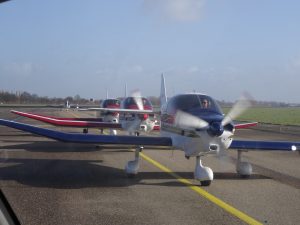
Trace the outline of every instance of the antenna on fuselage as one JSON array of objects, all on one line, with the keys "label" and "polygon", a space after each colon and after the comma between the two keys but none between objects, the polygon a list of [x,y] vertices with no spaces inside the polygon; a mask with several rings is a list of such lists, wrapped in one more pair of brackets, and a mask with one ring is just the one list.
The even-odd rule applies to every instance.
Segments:
[{"label": "antenna on fuselage", "polygon": [[164,74],[162,72],[161,79],[161,88],[160,99],[161,109],[167,102],[166,88]]},{"label": "antenna on fuselage", "polygon": [[124,96],[126,99],[127,95],[127,83],[125,83],[125,96]]},{"label": "antenna on fuselage", "polygon": [[108,99],[108,89],[106,87],[106,99]]}]

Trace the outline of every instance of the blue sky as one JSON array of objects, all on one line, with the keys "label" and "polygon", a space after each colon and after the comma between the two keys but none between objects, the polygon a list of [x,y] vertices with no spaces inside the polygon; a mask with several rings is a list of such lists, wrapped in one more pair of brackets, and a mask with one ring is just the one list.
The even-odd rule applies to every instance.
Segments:
[{"label": "blue sky", "polygon": [[88,98],[104,98],[108,87],[110,97],[123,96],[126,82],[129,90],[140,89],[145,96],[158,96],[160,89],[160,74],[164,72],[169,95],[196,90],[210,95],[219,100],[235,101],[245,90],[258,100],[270,100],[300,103],[300,2],[296,1],[253,0],[249,1],[231,0],[141,0],[123,1],[115,0],[107,1],[95,0],[85,1],[67,0],[63,1],[13,0],[0,5],[0,89],[10,91],[27,91],[41,96],[60,97],[79,95]]}]

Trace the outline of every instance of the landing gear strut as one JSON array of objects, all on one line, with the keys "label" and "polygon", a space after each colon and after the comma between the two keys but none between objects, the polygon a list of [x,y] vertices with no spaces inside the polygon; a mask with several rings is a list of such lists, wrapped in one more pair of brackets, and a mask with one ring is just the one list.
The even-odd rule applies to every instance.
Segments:
[{"label": "landing gear strut", "polygon": [[87,134],[88,132],[88,128],[84,128],[83,131],[83,133]]},{"label": "landing gear strut", "polygon": [[135,159],[133,161],[129,161],[126,166],[125,169],[125,171],[128,177],[131,178],[136,177],[134,176],[138,173],[139,165],[139,160],[140,156],[139,155],[142,150],[143,150],[143,146],[140,146],[136,148],[135,153]]},{"label": "landing gear strut", "polygon": [[117,131],[114,129],[110,129],[110,135],[117,135]]},{"label": "landing gear strut", "polygon": [[242,151],[238,150],[237,153],[238,155],[237,159],[236,172],[243,178],[249,178],[252,173],[252,167],[250,163],[248,162],[243,162],[242,159]]},{"label": "landing gear strut", "polygon": [[208,186],[210,185],[212,180],[213,180],[213,172],[209,167],[205,167],[202,165],[201,158],[202,157],[198,156],[196,158],[196,164],[194,173],[194,177],[195,179],[200,181],[201,186]]}]

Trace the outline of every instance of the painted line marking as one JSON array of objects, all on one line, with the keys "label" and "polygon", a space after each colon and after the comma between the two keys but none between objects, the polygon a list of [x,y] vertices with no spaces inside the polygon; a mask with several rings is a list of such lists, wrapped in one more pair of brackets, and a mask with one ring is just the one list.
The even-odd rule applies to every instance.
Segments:
[{"label": "painted line marking", "polygon": [[243,221],[249,224],[262,225],[262,223],[249,216],[241,211],[226,203],[220,199],[209,193],[200,187],[195,185],[191,182],[188,180],[181,177],[177,174],[173,172],[168,168],[141,152],[140,155],[143,159],[149,162],[161,170],[167,173],[197,193],[208,200],[217,205],[226,211],[242,220]]}]

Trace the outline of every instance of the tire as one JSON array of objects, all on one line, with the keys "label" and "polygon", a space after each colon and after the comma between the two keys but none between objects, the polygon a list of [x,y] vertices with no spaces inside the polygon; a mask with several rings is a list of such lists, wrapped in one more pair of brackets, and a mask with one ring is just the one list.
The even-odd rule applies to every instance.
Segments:
[{"label": "tire", "polygon": [[209,186],[211,184],[211,180],[203,180],[205,181],[200,181],[201,186]]}]

